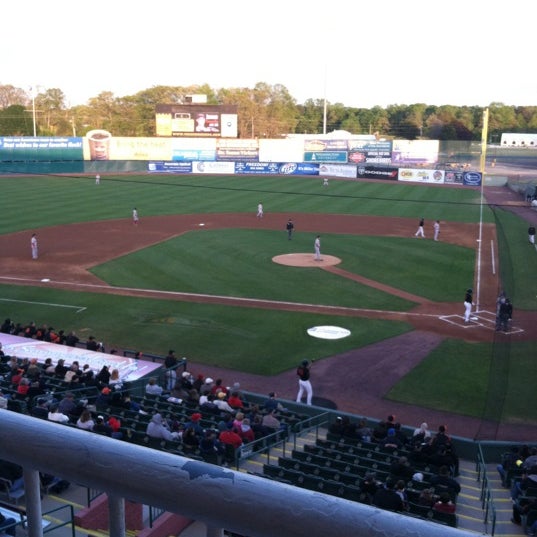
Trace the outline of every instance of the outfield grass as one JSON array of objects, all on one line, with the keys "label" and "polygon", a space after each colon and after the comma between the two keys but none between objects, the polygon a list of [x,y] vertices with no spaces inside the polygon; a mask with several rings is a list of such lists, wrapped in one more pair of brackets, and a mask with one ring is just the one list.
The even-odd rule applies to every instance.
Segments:
[{"label": "outfield grass", "polygon": [[[130,218],[133,207],[137,207],[141,217],[155,215],[225,212],[254,212],[259,201],[263,202],[266,212],[322,213],[378,215],[418,218],[423,215],[427,220],[474,222],[479,219],[479,192],[473,189],[438,187],[426,187],[419,185],[357,182],[353,181],[332,181],[329,188],[323,188],[318,178],[308,178],[167,176],[105,176],[98,187],[92,177],[1,178],[2,195],[0,199],[0,234],[49,226],[107,219]],[[490,221],[491,216],[488,210],[483,213],[486,221]]]}]

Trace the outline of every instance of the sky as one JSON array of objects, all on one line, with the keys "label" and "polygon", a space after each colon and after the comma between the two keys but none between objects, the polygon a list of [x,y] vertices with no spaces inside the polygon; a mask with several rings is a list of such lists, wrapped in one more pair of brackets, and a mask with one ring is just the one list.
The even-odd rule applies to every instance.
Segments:
[{"label": "sky", "polygon": [[0,85],[12,85],[29,91],[32,86],[40,92],[57,87],[64,92],[67,107],[83,104],[105,90],[121,98],[158,85],[184,86],[207,84],[214,89],[247,87],[252,88],[259,82],[284,85],[299,104],[311,98],[358,108],[423,103],[430,105],[487,106],[494,102],[517,106],[537,105],[537,71],[534,66],[535,50],[533,4],[528,0],[513,0],[504,4],[482,0],[385,0],[378,2],[363,0],[332,0],[328,2],[297,0],[216,0],[194,1],[176,0],[75,2],[64,0],[6,2],[2,8],[2,53],[0,57]]}]

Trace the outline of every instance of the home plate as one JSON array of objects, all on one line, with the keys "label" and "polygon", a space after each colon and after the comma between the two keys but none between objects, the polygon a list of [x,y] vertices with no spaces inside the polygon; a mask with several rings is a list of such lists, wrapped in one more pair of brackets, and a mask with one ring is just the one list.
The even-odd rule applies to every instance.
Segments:
[{"label": "home plate", "polygon": [[50,279],[48,278],[45,278],[41,279],[41,282],[50,282]]},{"label": "home plate", "polygon": [[472,322],[473,321],[476,321],[480,319],[477,317],[471,317]]},{"label": "home plate", "polygon": [[200,223],[199,226],[205,226],[205,223]]},{"label": "home plate", "polygon": [[332,340],[341,339],[349,336],[352,333],[347,329],[335,326],[315,326],[307,330],[308,335],[318,338],[323,339],[328,339]]}]

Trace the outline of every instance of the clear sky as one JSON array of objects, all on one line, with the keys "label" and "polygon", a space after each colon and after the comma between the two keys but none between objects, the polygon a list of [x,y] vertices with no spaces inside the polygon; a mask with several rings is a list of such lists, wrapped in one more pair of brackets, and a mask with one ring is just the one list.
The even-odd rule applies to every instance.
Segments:
[{"label": "clear sky", "polygon": [[215,89],[226,87],[254,87],[257,82],[284,85],[299,104],[312,97],[353,107],[366,107],[416,103],[488,106],[492,101],[511,105],[537,105],[537,85],[534,3],[527,0],[504,2],[477,0],[432,1],[428,0],[269,0],[196,0],[116,0],[87,2],[60,0],[27,0],[18,2],[8,1],[2,5],[2,52],[0,58],[0,85],[10,84],[25,89],[36,85],[40,91],[57,87],[65,93],[68,106],[83,104],[105,90],[120,98],[157,85],[185,86],[206,83]]}]

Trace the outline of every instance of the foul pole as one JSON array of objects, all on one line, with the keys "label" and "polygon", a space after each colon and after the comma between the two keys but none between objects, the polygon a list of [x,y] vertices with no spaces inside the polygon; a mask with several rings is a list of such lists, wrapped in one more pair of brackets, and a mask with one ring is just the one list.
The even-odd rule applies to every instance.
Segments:
[{"label": "foul pole", "polygon": [[479,230],[477,257],[477,270],[476,293],[476,312],[480,312],[480,295],[481,273],[481,263],[483,220],[484,188],[486,155],[488,131],[488,119],[489,111],[487,107],[483,112],[483,122],[481,144],[480,171],[481,173],[480,198],[480,207]]}]

